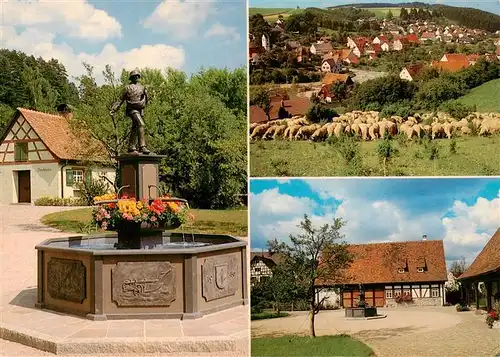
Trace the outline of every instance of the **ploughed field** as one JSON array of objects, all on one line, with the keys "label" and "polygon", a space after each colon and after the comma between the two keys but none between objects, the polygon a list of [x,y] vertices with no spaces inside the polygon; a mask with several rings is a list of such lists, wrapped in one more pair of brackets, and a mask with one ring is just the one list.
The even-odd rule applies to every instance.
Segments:
[{"label": "ploughed field", "polygon": [[355,111],[336,117],[332,123],[320,124],[311,124],[303,116],[261,124],[252,124],[250,128],[251,176],[392,176],[479,175],[500,175],[500,156],[497,151],[500,146],[500,113],[472,113],[468,117],[458,120],[445,113],[423,114],[405,119],[395,116],[380,120],[377,112],[365,112]]}]

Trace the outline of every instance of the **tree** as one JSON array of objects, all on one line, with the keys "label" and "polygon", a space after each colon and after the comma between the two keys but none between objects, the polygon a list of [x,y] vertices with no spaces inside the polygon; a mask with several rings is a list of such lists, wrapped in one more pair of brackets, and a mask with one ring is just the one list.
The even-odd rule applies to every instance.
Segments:
[{"label": "tree", "polygon": [[391,10],[389,10],[386,17],[388,20],[393,20],[394,18],[394,16]]},{"label": "tree", "polygon": [[334,95],[336,99],[340,102],[341,102],[346,98],[348,86],[343,82],[337,81],[332,84],[329,89],[330,93]]},{"label": "tree", "polygon": [[295,284],[295,277],[292,271],[289,270],[284,266],[277,264],[272,270],[272,277],[264,279],[264,289],[267,293],[267,300],[273,302],[276,310],[279,315],[282,305],[295,301],[303,294],[299,290],[300,287]]},{"label": "tree", "polygon": [[408,20],[409,18],[409,14],[405,7],[401,8],[400,15],[400,19],[404,21]]},{"label": "tree", "polygon": [[271,102],[270,90],[264,86],[260,86],[255,90],[251,91],[250,96],[251,94],[250,101],[250,105],[256,105],[260,107],[265,113],[269,122],[271,120],[270,116],[270,112],[272,107]]},{"label": "tree", "polygon": [[380,141],[380,142],[377,147],[377,153],[383,164],[384,177],[385,176],[387,176],[387,166],[390,161],[395,154],[397,154],[397,150],[394,146],[393,148],[392,141],[387,136],[384,140]]},{"label": "tree", "polygon": [[465,262],[465,257],[462,257],[458,260],[453,261],[450,267],[450,272],[457,278],[466,271],[467,267],[466,260]]},{"label": "tree", "polygon": [[314,227],[312,222],[308,216],[304,214],[304,220],[298,225],[302,232],[297,235],[290,235],[291,245],[275,239],[267,242],[271,252],[281,253],[282,258],[279,263],[283,270],[293,272],[296,289],[304,293],[309,303],[310,331],[312,337],[315,337],[315,317],[319,312],[326,298],[316,299],[317,294],[322,290],[318,283],[338,284],[345,281],[346,271],[352,261],[352,256],[348,249],[347,243],[343,241],[344,237],[340,232],[341,228],[347,224],[340,218],[335,218],[332,224],[326,224],[318,228]]}]

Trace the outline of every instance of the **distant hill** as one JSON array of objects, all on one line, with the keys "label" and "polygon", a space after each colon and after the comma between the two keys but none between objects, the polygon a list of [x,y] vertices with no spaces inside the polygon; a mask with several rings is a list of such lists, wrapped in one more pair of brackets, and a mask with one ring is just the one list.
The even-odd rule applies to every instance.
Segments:
[{"label": "distant hill", "polygon": [[500,79],[496,79],[485,83],[482,85],[471,90],[469,93],[462,97],[457,99],[458,102],[469,105],[476,105],[477,112],[500,112],[500,102],[498,99],[498,94],[500,91]]},{"label": "distant hill", "polygon": [[349,7],[355,7],[360,9],[383,8],[425,8],[434,11],[439,11],[440,15],[450,20],[455,22],[459,25],[486,30],[492,32],[500,30],[500,15],[474,8],[466,7],[459,7],[437,4],[428,4],[420,2],[408,2],[406,3],[379,3],[347,4],[329,7],[331,9],[335,9]]}]

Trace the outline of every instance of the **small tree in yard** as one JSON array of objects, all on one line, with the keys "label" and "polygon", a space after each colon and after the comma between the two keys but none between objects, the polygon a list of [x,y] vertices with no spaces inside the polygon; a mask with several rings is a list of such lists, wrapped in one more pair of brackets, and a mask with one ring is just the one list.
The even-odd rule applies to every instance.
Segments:
[{"label": "small tree in yard", "polygon": [[377,149],[377,153],[383,164],[384,177],[385,176],[387,176],[387,165],[393,157],[397,153],[397,149],[392,145],[392,141],[388,138],[386,138],[378,144]]},{"label": "small tree in yard", "polygon": [[277,314],[280,314],[281,309],[280,305],[293,302],[301,295],[296,286],[293,272],[278,264],[273,269],[273,273],[272,277],[266,279],[264,283],[264,288],[267,292],[268,300],[274,302]]},{"label": "small tree in yard", "polygon": [[254,91],[251,92],[250,104],[259,106],[265,113],[269,122],[270,119],[270,114],[272,106],[271,103],[271,99],[270,90],[264,87],[260,87]]},{"label": "small tree in yard", "polygon": [[341,101],[345,99],[347,95],[347,91],[348,87],[347,86],[344,82],[338,81],[336,82],[335,82],[330,86],[329,90],[340,103]]},{"label": "small tree in yard", "polygon": [[312,222],[306,214],[298,227],[303,231],[295,236],[290,234],[291,245],[275,240],[268,242],[269,250],[282,254],[282,259],[279,264],[284,271],[293,272],[296,291],[304,294],[309,302],[310,332],[312,337],[315,337],[315,317],[319,312],[326,297],[318,301],[315,296],[322,289],[316,286],[319,283],[328,281],[329,284],[339,284],[345,279],[345,271],[352,261],[352,257],[347,248],[347,243],[343,240],[344,236],[340,234],[340,230],[346,223],[340,218],[335,218],[332,225],[326,224],[318,228],[314,227]]},{"label": "small tree in yard", "polygon": [[467,267],[467,265],[464,257],[463,257],[459,260],[457,260],[452,263],[450,268],[450,272],[456,277],[458,277],[466,271]]}]

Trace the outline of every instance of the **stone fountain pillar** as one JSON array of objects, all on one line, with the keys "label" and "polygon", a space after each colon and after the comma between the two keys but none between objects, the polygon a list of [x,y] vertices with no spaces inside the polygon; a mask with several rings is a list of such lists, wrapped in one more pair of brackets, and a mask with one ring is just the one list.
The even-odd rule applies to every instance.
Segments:
[{"label": "stone fountain pillar", "polygon": [[136,154],[134,155],[128,154],[117,156],[116,159],[119,164],[119,180],[118,185],[119,187],[128,186],[123,188],[120,194],[134,197],[138,200],[145,198],[151,198],[158,197],[159,193],[157,188],[159,183],[159,163],[166,156],[162,155],[144,154]]}]

